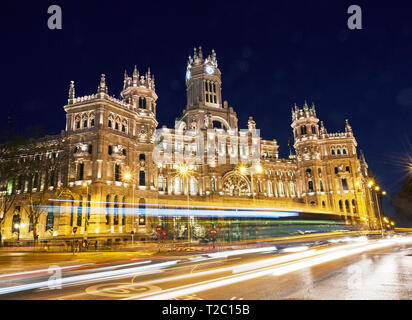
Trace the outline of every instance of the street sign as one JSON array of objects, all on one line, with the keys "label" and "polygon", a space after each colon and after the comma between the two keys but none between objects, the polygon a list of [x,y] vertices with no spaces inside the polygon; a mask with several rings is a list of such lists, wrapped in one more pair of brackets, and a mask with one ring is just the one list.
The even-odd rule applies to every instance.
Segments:
[{"label": "street sign", "polygon": [[157,226],[156,229],[157,232],[161,232],[162,228],[161,226]]},{"label": "street sign", "polygon": [[76,233],[77,231],[77,227],[73,227],[73,233]]}]

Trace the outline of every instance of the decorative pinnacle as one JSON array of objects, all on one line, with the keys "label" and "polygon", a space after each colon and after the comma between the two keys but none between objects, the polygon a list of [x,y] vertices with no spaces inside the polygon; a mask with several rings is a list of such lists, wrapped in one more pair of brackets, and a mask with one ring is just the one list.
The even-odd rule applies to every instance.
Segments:
[{"label": "decorative pinnacle", "polygon": [[75,97],[75,90],[74,81],[70,81],[69,95],[69,99],[74,99]]},{"label": "decorative pinnacle", "polygon": [[99,85],[98,88],[98,93],[106,93],[106,94],[108,93],[108,89],[106,85],[105,78],[105,74],[102,74],[101,76],[101,80]]}]

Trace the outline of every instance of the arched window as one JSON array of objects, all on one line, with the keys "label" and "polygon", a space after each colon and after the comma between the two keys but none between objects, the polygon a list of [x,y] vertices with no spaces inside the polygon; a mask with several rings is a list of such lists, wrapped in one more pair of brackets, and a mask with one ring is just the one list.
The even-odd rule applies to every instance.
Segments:
[{"label": "arched window", "polygon": [[356,200],[354,199],[352,199],[352,209],[353,213],[357,213],[357,211]]},{"label": "arched window", "polygon": [[294,182],[290,182],[290,192],[292,197],[295,197],[296,195],[296,189],[295,184]]},{"label": "arched window", "polygon": [[139,173],[139,184],[140,186],[144,186],[145,184],[145,172],[143,168],[142,167]]},{"label": "arched window", "polygon": [[159,175],[158,178],[158,191],[164,191],[163,180],[163,176]]},{"label": "arched window", "polygon": [[122,213],[122,225],[125,225],[126,219],[126,196],[123,197]]},{"label": "arched window", "polygon": [[313,181],[309,180],[308,183],[308,192],[310,193],[314,192],[313,185]]},{"label": "arched window", "polygon": [[80,163],[79,166],[79,180],[83,180],[84,178],[84,163]]},{"label": "arched window", "polygon": [[345,149],[343,149],[343,154],[346,155],[347,154],[347,150]]},{"label": "arched window", "polygon": [[108,149],[108,155],[112,155],[113,151],[112,145],[111,147],[109,144]]},{"label": "arched window", "polygon": [[322,179],[319,180],[320,187],[320,191],[323,192],[324,192],[324,189]]},{"label": "arched window", "polygon": [[217,191],[216,190],[216,182],[214,177],[212,177],[211,182],[212,193],[213,192]]},{"label": "arched window", "polygon": [[106,198],[106,225],[109,225],[110,223],[110,195],[107,195]]},{"label": "arched window", "polygon": [[198,192],[198,182],[196,178],[192,177],[191,176],[190,183],[190,193],[193,194],[197,194]]},{"label": "arched window", "polygon": [[348,179],[344,178],[340,180],[342,181],[342,186],[343,190],[347,191],[348,189],[348,185],[347,180]]},{"label": "arched window", "polygon": [[284,196],[284,186],[282,181],[280,181],[279,184],[279,194],[280,196]]},{"label": "arched window", "polygon": [[332,149],[331,151],[331,155],[335,155],[335,149]]},{"label": "arched window", "polygon": [[341,150],[339,149],[337,149],[337,155],[340,155],[341,154]]},{"label": "arched window", "polygon": [[302,126],[301,129],[301,134],[303,135],[307,133],[307,131],[306,126]]},{"label": "arched window", "polygon": [[114,198],[114,220],[113,218],[114,225],[118,225],[119,223],[119,208],[118,197],[117,194]]},{"label": "arched window", "polygon": [[78,203],[77,219],[77,226],[81,226],[82,224],[82,218],[83,206],[83,202],[82,197],[80,197],[79,204]]},{"label": "arched window", "polygon": [[325,208],[326,206],[326,202],[324,201],[322,201],[322,207]]},{"label": "arched window", "polygon": [[272,196],[272,182],[270,181],[267,182],[268,194],[270,196]]},{"label": "arched window", "polygon": [[46,231],[50,230],[53,231],[54,223],[54,206],[52,202],[49,207],[48,214],[47,212],[46,225]]},{"label": "arched window", "polygon": [[342,200],[339,200],[339,208],[342,213],[343,211],[343,205]]},{"label": "arched window", "polygon": [[345,200],[345,206],[346,212],[348,212],[349,214],[350,210],[349,201],[347,200]]},{"label": "arched window", "polygon": [[142,97],[139,97],[139,108],[146,108],[146,99]]},{"label": "arched window", "polygon": [[115,164],[115,181],[120,181],[121,179],[121,169],[120,164]]},{"label": "arched window", "polygon": [[311,126],[311,128],[312,134],[316,134],[316,130],[315,126]]}]

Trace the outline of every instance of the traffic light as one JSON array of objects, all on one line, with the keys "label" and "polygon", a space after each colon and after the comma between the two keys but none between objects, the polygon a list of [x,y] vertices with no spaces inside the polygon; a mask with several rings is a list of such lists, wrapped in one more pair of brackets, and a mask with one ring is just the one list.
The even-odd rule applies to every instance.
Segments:
[{"label": "traffic light", "polygon": [[146,223],[146,218],[145,214],[139,214],[139,225],[145,225]]}]

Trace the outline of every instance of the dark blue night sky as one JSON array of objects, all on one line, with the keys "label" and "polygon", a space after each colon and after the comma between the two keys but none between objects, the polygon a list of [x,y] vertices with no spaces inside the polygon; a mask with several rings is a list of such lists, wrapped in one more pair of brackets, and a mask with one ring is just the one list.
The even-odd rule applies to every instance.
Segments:
[{"label": "dark blue night sky", "polygon": [[[67,101],[69,82],[75,80],[76,96],[96,93],[101,73],[105,72],[110,94],[118,96],[122,87],[124,69],[131,73],[135,64],[143,73],[149,66],[156,79],[156,91],[159,96],[157,114],[160,125],[173,126],[175,118],[180,116],[185,105],[185,70],[188,55],[193,53],[193,47],[201,45],[205,54],[215,48],[222,75],[224,97],[239,115],[239,127],[246,127],[248,116],[253,115],[264,139],[277,138],[282,156],[288,155],[287,141],[292,139],[290,108],[295,102],[300,106],[306,101],[316,104],[318,116],[324,123],[329,132],[344,131],[345,119],[349,119],[358,142],[379,184],[390,192],[395,192],[406,172],[399,162],[406,155],[412,136],[410,126],[412,117],[412,6],[409,1],[246,1],[207,1],[174,1],[24,1],[0,1],[1,51],[1,127],[7,126],[7,117],[13,109],[17,131],[38,124],[44,125],[46,134],[56,134],[65,127],[65,115],[63,107]],[[61,5],[63,15],[63,30],[49,30],[47,26],[47,8],[53,4]],[[352,4],[360,5],[363,13],[363,30],[349,30],[347,26],[348,8]]]}]

